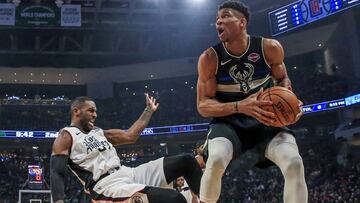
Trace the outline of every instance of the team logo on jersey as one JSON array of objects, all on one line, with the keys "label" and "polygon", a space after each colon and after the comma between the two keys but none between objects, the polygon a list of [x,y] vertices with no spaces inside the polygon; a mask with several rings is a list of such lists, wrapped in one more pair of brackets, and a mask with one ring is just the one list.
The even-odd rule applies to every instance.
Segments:
[{"label": "team logo on jersey", "polygon": [[99,150],[101,152],[111,148],[111,145],[106,141],[100,141],[97,139],[92,135],[85,136],[83,144],[87,147],[87,152],[88,154],[93,151],[95,150]]},{"label": "team logo on jersey", "polygon": [[133,196],[131,199],[131,203],[144,203],[144,202],[141,196]]},{"label": "team logo on jersey", "polygon": [[232,66],[229,71],[229,75],[233,78],[234,82],[239,83],[240,85],[240,92],[247,94],[250,90],[249,80],[250,82],[254,73],[254,67],[253,65],[245,62],[243,67],[239,67],[236,65]]},{"label": "team logo on jersey", "polygon": [[248,55],[248,60],[253,62],[257,62],[260,58],[260,55],[257,53],[252,53]]}]

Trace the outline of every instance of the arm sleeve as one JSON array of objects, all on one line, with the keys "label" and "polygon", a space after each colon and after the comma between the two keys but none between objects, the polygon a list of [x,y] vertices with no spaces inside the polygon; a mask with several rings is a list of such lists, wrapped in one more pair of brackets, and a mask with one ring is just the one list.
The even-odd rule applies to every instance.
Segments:
[{"label": "arm sleeve", "polygon": [[53,199],[54,203],[58,200],[63,200],[65,194],[64,190],[65,184],[64,186],[65,172],[69,156],[67,155],[52,155],[50,161],[50,176],[51,192]]}]

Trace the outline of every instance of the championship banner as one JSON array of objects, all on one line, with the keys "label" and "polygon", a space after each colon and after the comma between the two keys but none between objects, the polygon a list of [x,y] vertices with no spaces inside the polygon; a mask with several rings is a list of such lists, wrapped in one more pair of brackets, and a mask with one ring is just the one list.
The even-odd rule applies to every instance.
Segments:
[{"label": "championship banner", "polygon": [[20,5],[16,7],[16,25],[19,26],[26,26],[24,27],[32,26],[30,27],[37,26],[43,26],[48,27],[55,26],[59,26],[60,22],[60,9],[54,4],[41,4],[37,5],[31,4],[20,4]]},{"label": "championship banner", "polygon": [[75,5],[67,4],[61,6],[61,26],[64,27],[81,27],[81,5]]},{"label": "championship banner", "polygon": [[0,3],[0,25],[15,25],[15,4]]}]

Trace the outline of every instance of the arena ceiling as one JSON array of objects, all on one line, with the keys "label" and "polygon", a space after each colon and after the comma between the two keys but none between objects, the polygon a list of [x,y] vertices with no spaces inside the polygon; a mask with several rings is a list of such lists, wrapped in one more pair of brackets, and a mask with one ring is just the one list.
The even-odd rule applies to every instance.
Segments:
[{"label": "arena ceiling", "polygon": [[[15,67],[81,67],[85,68],[92,67],[102,67],[184,57],[193,57],[198,55],[205,49],[217,41],[214,25],[216,9],[223,0],[56,0],[57,3],[76,4],[82,4],[82,28],[50,27],[1,27],[0,35],[0,66]],[[267,19],[267,12],[290,2],[283,0],[244,0],[244,3],[248,4],[252,11],[253,19],[249,29],[261,35],[269,36],[269,27]],[[21,1],[21,3],[52,3],[54,0],[2,0],[1,2],[8,2]],[[291,55],[296,55],[296,49],[294,49]],[[301,42],[304,47],[307,43]]]}]

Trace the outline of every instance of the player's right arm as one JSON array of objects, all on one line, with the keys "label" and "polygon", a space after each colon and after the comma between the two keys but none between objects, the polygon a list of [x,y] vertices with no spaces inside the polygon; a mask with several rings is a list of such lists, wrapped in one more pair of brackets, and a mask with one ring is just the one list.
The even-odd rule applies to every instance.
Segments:
[{"label": "player's right arm", "polygon": [[204,117],[219,117],[231,115],[236,113],[240,113],[248,115],[254,118],[267,125],[269,125],[274,121],[275,115],[260,108],[260,106],[267,105],[272,105],[272,101],[262,101],[256,100],[261,91],[258,92],[249,96],[245,99],[240,101],[224,103],[219,101],[215,98],[216,92],[217,80],[216,82],[217,58],[216,53],[212,49],[208,49],[200,56],[198,64],[198,73],[197,96],[197,108],[199,113]]},{"label": "player's right arm", "polygon": [[198,71],[197,94],[197,107],[199,114],[205,117],[218,117],[225,116],[237,113],[237,106],[236,102],[225,103],[219,102],[216,98],[215,100],[217,82],[216,79],[217,61],[217,57],[214,51],[209,48],[204,52],[200,55],[198,65]]},{"label": "player's right arm", "polygon": [[64,197],[65,193],[64,191],[65,187],[64,183],[66,166],[69,158],[69,154],[72,144],[72,138],[69,132],[65,130],[61,130],[58,137],[55,140],[53,144],[52,153],[50,161],[50,174],[51,192],[54,203],[64,203]]}]

